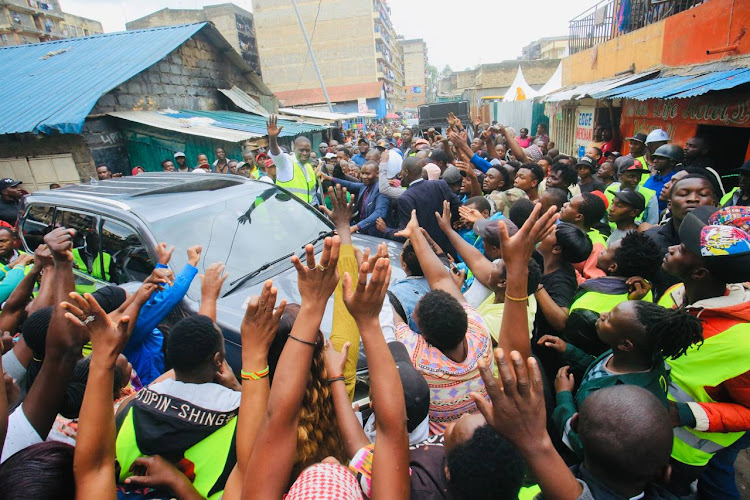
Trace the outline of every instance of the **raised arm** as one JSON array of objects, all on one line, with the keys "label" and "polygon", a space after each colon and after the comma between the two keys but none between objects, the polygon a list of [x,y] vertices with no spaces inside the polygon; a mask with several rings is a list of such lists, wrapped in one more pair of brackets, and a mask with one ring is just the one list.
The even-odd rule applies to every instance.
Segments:
[{"label": "raised arm", "polygon": [[499,132],[503,134],[510,150],[513,155],[519,162],[524,163],[531,161],[527,156],[523,149],[518,143],[513,135],[501,125],[498,125]]},{"label": "raised arm", "polygon": [[283,126],[278,126],[277,121],[278,119],[276,115],[270,115],[270,116],[267,122],[267,130],[269,141],[269,151],[272,155],[277,156],[281,155],[282,152],[278,144],[278,137],[282,130],[283,130]]},{"label": "raised arm", "polygon": [[582,487],[555,449],[546,428],[546,416],[542,377],[538,364],[534,358],[528,358],[524,365],[524,360],[518,352],[511,352],[509,360],[502,349],[496,349],[495,354],[496,365],[501,378],[495,378],[490,369],[484,361],[479,361],[479,369],[488,394],[491,400],[491,404],[480,394],[472,392],[471,397],[489,424],[501,435],[514,444],[523,457],[537,480],[545,499],[562,500],[577,500],[582,492]]},{"label": "raised arm", "polygon": [[115,447],[116,433],[112,394],[115,366],[118,357],[127,342],[129,317],[123,316],[116,322],[112,321],[101,308],[93,297],[87,293],[84,297],[72,293],[70,302],[65,302],[61,305],[66,311],[65,318],[75,328],[83,330],[91,338],[92,352],[88,378],[80,413],[73,467],[76,485],[76,499],[90,498],[116,499],[115,478]]},{"label": "raised arm", "polygon": [[26,307],[31,302],[33,289],[45,269],[51,274],[53,271],[54,262],[50,253],[45,245],[40,245],[34,253],[34,263],[30,270],[13,291],[8,299],[3,306],[0,316],[0,331],[5,331],[16,332],[20,323],[26,314]]},{"label": "raised arm", "polygon": [[478,178],[473,169],[470,163],[462,161],[456,161],[455,166],[465,174],[464,177],[470,181],[470,197],[483,196],[482,186],[479,182]]},{"label": "raised arm", "polygon": [[345,275],[344,280],[345,303],[357,323],[363,339],[370,375],[370,388],[372,400],[377,401],[376,418],[378,431],[373,458],[372,481],[372,498],[408,499],[410,492],[409,455],[409,443],[406,425],[406,411],[403,389],[396,365],[383,336],[379,321],[379,317],[386,292],[390,282],[391,269],[388,258],[377,259],[369,284],[367,280],[370,263],[364,262],[359,271],[360,279],[354,290],[351,276]]},{"label": "raised arm", "polygon": [[301,406],[309,375],[313,352],[319,340],[318,335],[320,325],[327,302],[338,282],[337,264],[339,255],[340,237],[326,238],[320,263],[316,263],[313,244],[305,247],[307,265],[303,265],[296,255],[291,260],[298,272],[298,285],[302,301],[300,310],[278,362],[273,387],[270,393],[268,404],[246,471],[242,495],[243,499],[254,499],[281,498],[289,481],[296,455],[297,428]]},{"label": "raised arm", "polygon": [[501,222],[497,222],[500,238],[500,245],[503,250],[503,259],[507,274],[507,281],[505,299],[505,304],[498,342],[499,347],[507,352],[514,351],[520,352],[524,359],[531,355],[531,351],[528,333],[528,316],[527,309],[528,295],[527,291],[528,283],[528,263],[537,244],[551,232],[555,230],[556,213],[556,207],[551,207],[546,213],[541,214],[541,205],[537,204],[524,225],[512,238],[508,236],[507,226]]},{"label": "raised arm", "polygon": [[[346,386],[337,381],[330,384],[330,388],[339,431],[343,440],[347,457],[353,457],[358,450],[370,443],[353,409]],[[350,343],[346,342],[339,353],[331,343],[327,341],[325,352],[325,363],[329,379],[334,380],[338,378],[338,373],[343,373],[350,350]]]},{"label": "raised arm", "polygon": [[435,215],[438,221],[438,225],[446,235],[453,246],[479,282],[486,286],[489,282],[490,276],[493,270],[493,263],[486,258],[479,250],[470,244],[453,229],[451,222],[451,215],[450,206],[448,202],[444,200],[443,211],[442,215],[436,212]]},{"label": "raised arm", "polygon": [[207,316],[216,322],[216,304],[223,284],[229,275],[223,274],[225,267],[220,261],[209,266],[206,270],[205,274],[200,275],[202,284],[201,291],[201,305],[199,310],[199,314]]},{"label": "raised arm", "polygon": [[413,246],[420,265],[429,284],[432,290],[442,290],[451,295],[461,302],[466,302],[464,297],[460,290],[452,278],[448,269],[444,266],[442,262],[433,250],[425,237],[422,233],[417,221],[416,210],[412,210],[411,219],[405,228],[396,235],[409,238]]}]

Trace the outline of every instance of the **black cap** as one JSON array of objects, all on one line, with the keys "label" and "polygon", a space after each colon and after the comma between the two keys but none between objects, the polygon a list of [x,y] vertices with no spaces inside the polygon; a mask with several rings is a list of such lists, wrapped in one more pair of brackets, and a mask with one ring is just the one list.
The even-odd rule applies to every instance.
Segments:
[{"label": "black cap", "polygon": [[21,182],[23,181],[19,181],[9,178],[2,178],[4,179],[0,179],[0,191],[1,191],[9,187],[15,187],[23,183]]},{"label": "black cap", "polygon": [[650,174],[650,170],[643,167],[640,161],[629,156],[627,157],[622,157],[615,161],[618,168],[618,175],[626,172],[637,172],[643,174]]},{"label": "black cap", "polygon": [[585,157],[580,158],[576,164],[576,166],[581,165],[582,165],[589,167],[593,172],[596,168],[596,160],[588,156],[583,156]]},{"label": "black cap", "polygon": [[604,157],[606,158],[611,157],[615,159],[616,159],[622,156],[620,152],[616,151],[608,151],[604,153]]},{"label": "black cap", "polygon": [[634,140],[640,142],[644,144],[646,143],[647,135],[644,133],[636,133],[638,134],[634,134],[634,136],[625,138],[627,141]]},{"label": "black cap", "polygon": [[364,138],[359,138],[357,142],[357,144],[364,143],[368,145],[369,145],[369,141]]},{"label": "black cap", "polygon": [[511,220],[507,219],[492,220],[488,219],[482,219],[474,223],[473,229],[474,233],[483,238],[483,240],[497,247],[500,247],[500,240],[498,227],[498,223],[504,223],[507,227],[508,235],[511,237],[518,232],[518,228]]},{"label": "black cap", "polygon": [[622,202],[640,211],[645,210],[645,197],[639,192],[631,190],[622,190],[614,193],[615,197]]},{"label": "black cap", "polygon": [[429,414],[430,392],[429,387],[423,376],[414,368],[407,349],[400,341],[391,341],[388,345],[397,367],[403,388],[406,406],[407,422],[407,432],[412,432],[427,418]]}]

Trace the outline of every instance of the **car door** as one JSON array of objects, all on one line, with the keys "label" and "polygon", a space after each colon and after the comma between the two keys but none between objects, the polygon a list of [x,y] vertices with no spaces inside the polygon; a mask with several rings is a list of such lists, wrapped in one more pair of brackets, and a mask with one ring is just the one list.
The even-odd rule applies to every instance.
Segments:
[{"label": "car door", "polygon": [[109,265],[110,282],[118,285],[129,282],[142,282],[151,274],[155,266],[155,262],[143,241],[135,229],[128,224],[103,216],[101,230],[101,247],[103,258]]}]

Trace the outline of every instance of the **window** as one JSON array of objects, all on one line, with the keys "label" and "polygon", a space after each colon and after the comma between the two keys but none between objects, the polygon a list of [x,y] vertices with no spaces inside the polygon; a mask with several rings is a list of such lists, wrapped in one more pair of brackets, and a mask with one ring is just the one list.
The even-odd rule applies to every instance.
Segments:
[{"label": "window", "polygon": [[0,178],[8,177],[22,181],[25,190],[32,192],[49,189],[50,184],[57,183],[61,185],[76,184],[80,182],[80,178],[71,154],[62,154],[49,156],[10,158],[0,158]]},{"label": "window", "polygon": [[22,229],[23,240],[30,251],[34,252],[39,245],[43,243],[43,239],[46,234],[52,230],[54,214],[54,207],[46,206],[32,206],[28,211],[23,222]]},{"label": "window", "polygon": [[150,275],[156,265],[134,230],[120,223],[105,219],[101,230],[102,253],[106,267],[109,261],[110,283],[120,284],[135,281],[143,281]]}]

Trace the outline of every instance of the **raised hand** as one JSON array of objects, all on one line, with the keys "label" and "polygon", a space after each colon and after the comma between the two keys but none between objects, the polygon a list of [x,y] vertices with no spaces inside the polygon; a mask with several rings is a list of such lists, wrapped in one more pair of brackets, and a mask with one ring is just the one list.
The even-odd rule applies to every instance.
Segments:
[{"label": "raised hand", "polygon": [[378,320],[386,292],[390,283],[391,269],[389,259],[378,259],[372,271],[372,275],[368,283],[367,276],[370,271],[370,264],[365,261],[360,268],[357,286],[352,291],[352,277],[346,272],[343,281],[343,301],[350,313],[357,323],[371,319]]},{"label": "raised hand", "polygon": [[219,262],[212,264],[206,269],[205,274],[201,274],[200,277],[202,284],[201,289],[202,297],[205,301],[206,298],[217,300],[222,287],[228,275],[223,273],[225,269],[225,265]]},{"label": "raised hand", "polygon": [[258,351],[257,362],[264,364],[269,350],[277,331],[279,323],[286,306],[286,301],[282,300],[276,307],[277,295],[277,290],[273,285],[272,281],[268,280],[264,284],[260,296],[252,296],[249,302],[240,328],[243,350],[243,365],[251,366],[255,359],[244,359],[253,357],[245,355],[254,351]]},{"label": "raised hand", "polygon": [[443,206],[443,210],[442,214],[435,212],[438,224],[440,228],[443,232],[448,233],[452,230],[452,225],[451,220],[452,216],[451,213],[450,202],[444,199]]},{"label": "raised hand", "polygon": [[91,340],[92,350],[106,357],[113,364],[124,348],[129,338],[128,327],[130,320],[129,316],[122,316],[116,321],[112,320],[104,311],[92,295],[87,293],[83,296],[76,293],[70,293],[71,302],[62,302],[61,306],[66,310],[65,317]]},{"label": "raised hand", "polygon": [[481,360],[479,364],[479,370],[489,396],[491,403],[477,393],[471,393],[472,398],[487,421],[497,432],[508,439],[523,453],[533,449],[546,434],[546,416],[544,400],[542,376],[535,358],[528,358],[525,364],[520,354],[515,351],[511,352],[511,360],[507,359],[502,349],[496,349],[494,354],[500,377],[495,379],[489,366]]},{"label": "raised hand", "polygon": [[189,479],[178,469],[171,463],[160,456],[154,455],[155,456],[141,457],[137,458],[131,466],[130,470],[139,474],[124,479],[126,484],[158,489],[168,489],[179,498],[187,498],[186,494],[191,489],[195,491]]},{"label": "raised hand", "polygon": [[513,237],[509,237],[507,226],[501,221],[497,221],[501,247],[503,251],[503,260],[507,268],[514,264],[526,267],[537,244],[555,229],[555,221],[557,220],[556,207],[552,207],[541,215],[541,204],[537,204],[525,223]]},{"label": "raised hand", "polygon": [[33,254],[24,253],[11,262],[8,267],[13,268],[20,267],[24,267],[31,264],[35,258]]},{"label": "raised hand", "polygon": [[464,206],[459,206],[459,214],[462,220],[469,224],[473,224],[478,221],[484,219],[482,215],[478,210]]},{"label": "raised hand", "polygon": [[171,259],[172,254],[175,248],[174,246],[168,247],[167,244],[162,242],[157,245],[155,249],[157,256],[157,262],[163,265],[167,265]]},{"label": "raised hand", "polygon": [[171,286],[174,282],[174,277],[173,273],[170,269],[164,268],[155,268],[149,276],[143,282],[144,284],[149,283],[153,283],[157,285],[159,289],[163,289],[163,285],[167,285]]},{"label": "raised hand", "polygon": [[575,386],[574,374],[569,373],[569,366],[564,366],[559,369],[554,382],[556,394],[565,391],[572,392]]},{"label": "raised hand", "polygon": [[355,201],[354,198],[347,202],[347,190],[336,184],[336,189],[329,187],[328,191],[328,195],[332,205],[332,211],[323,205],[319,207],[333,222],[337,229],[349,226],[354,210]]},{"label": "raised hand", "polygon": [[378,259],[384,258],[389,259],[388,247],[386,243],[379,243],[377,247],[377,251],[375,255],[371,255],[371,251],[369,247],[365,247],[364,253],[357,247],[354,248],[358,266],[361,266],[363,262],[367,262],[369,265],[369,269],[373,269]]},{"label": "raised hand", "polygon": [[267,126],[267,132],[270,138],[277,138],[283,129],[283,126],[278,126],[277,124],[278,116],[271,114],[266,124]]},{"label": "raised hand", "polygon": [[73,245],[73,238],[76,232],[75,230],[62,227],[52,230],[51,232],[44,236],[44,241],[51,253],[54,260],[57,261],[72,261],[73,259],[72,251]]},{"label": "raised hand", "polygon": [[406,238],[410,238],[414,232],[419,231],[420,227],[417,218],[416,214],[416,210],[414,209],[411,214],[411,218],[409,222],[405,228],[394,234],[394,236]]},{"label": "raised hand", "polygon": [[34,252],[34,261],[35,265],[42,268],[54,266],[54,260],[52,254],[50,250],[46,244],[40,244]]},{"label": "raised hand", "polygon": [[196,268],[198,265],[202,251],[202,245],[195,245],[188,248],[187,251],[188,260],[189,264]]},{"label": "raised hand", "polygon": [[326,340],[324,355],[326,370],[328,374],[329,378],[334,378],[343,374],[351,342],[346,342],[342,347],[341,352],[337,352],[330,341]]},{"label": "raised hand", "polygon": [[303,303],[314,304],[323,308],[335,289],[339,279],[337,269],[341,239],[337,236],[325,239],[322,255],[319,263],[316,263],[313,244],[305,246],[306,265],[303,265],[298,256],[294,256],[290,259],[298,272],[298,286]]},{"label": "raised hand", "polygon": [[552,349],[560,353],[564,353],[567,347],[567,343],[559,337],[551,335],[544,335],[538,340],[538,344]]}]

